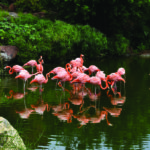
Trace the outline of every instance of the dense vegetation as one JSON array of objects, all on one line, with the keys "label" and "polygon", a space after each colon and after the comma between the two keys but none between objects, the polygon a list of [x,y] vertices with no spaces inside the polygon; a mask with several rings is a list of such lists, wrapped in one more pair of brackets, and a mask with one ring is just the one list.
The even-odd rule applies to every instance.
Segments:
[{"label": "dense vegetation", "polygon": [[[71,56],[78,55],[83,52],[87,57],[92,58],[95,56],[118,55],[126,54],[127,50],[134,52],[138,52],[150,48],[150,39],[149,35],[150,27],[149,28],[150,1],[148,0],[141,1],[141,0],[133,1],[135,0],[126,0],[122,1],[114,0],[96,0],[92,1],[88,0],[42,0],[2,0],[2,3],[8,6],[13,2],[17,12],[27,12],[30,14],[23,14],[19,13],[19,18],[13,19],[6,19],[6,17],[1,17],[0,32],[1,39],[0,40],[0,45],[15,45],[20,49],[19,56],[19,62],[24,61],[28,59],[36,57],[42,54],[49,60],[53,61],[55,57],[55,59],[66,58],[65,56]],[[41,19],[31,15],[30,13],[39,12],[45,12],[47,18]],[[53,22],[51,19],[52,14],[54,14],[55,18]],[[1,12],[1,16],[5,16],[3,12]]]}]

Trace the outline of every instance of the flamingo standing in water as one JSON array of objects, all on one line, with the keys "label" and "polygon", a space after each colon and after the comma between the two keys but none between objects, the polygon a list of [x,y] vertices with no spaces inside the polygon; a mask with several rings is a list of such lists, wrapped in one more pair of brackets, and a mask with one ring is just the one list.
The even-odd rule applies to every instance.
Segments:
[{"label": "flamingo standing in water", "polygon": [[[101,79],[99,77],[94,76],[90,77],[87,81],[87,82],[95,85],[99,85],[104,91],[108,86],[107,82],[106,81],[106,86],[104,87],[102,87],[101,83]],[[96,86],[95,88],[95,95],[96,93]]]},{"label": "flamingo standing in water", "polygon": [[15,71],[17,73],[21,71],[21,70],[25,70],[22,66],[18,65],[14,65],[13,67],[9,66],[7,66],[3,69],[5,69],[9,68],[9,74],[13,74]]},{"label": "flamingo standing in water", "polygon": [[18,73],[20,74],[16,76],[15,79],[19,78],[23,80],[24,80],[24,92],[25,90],[25,86],[27,79],[33,76],[34,75],[38,74],[40,72],[34,73],[36,74],[31,74],[26,70],[22,70]]},{"label": "flamingo standing in water", "polygon": [[36,66],[37,66],[37,64],[36,60],[31,60],[29,61],[23,65],[23,67],[26,66],[31,66],[32,68],[32,75],[33,73],[33,67]]},{"label": "flamingo standing in water", "polygon": [[48,81],[48,77],[50,77],[49,73],[46,74],[46,79],[43,74],[40,74],[36,75],[34,79],[32,80],[31,80],[30,84],[34,83],[35,82],[39,84],[40,86],[40,90],[42,90],[42,84],[46,84]]},{"label": "flamingo standing in water", "polygon": [[[57,72],[59,73],[50,79],[53,80],[57,79],[61,81],[60,82],[72,81],[70,80],[72,80],[72,76],[68,70],[71,69],[66,67],[66,71]],[[66,66],[68,65],[67,63]],[[69,63],[69,65],[70,65],[70,64]]]},{"label": "flamingo standing in water", "polygon": [[42,64],[44,63],[44,62],[42,58],[42,57],[41,55],[38,61],[40,63],[36,65],[37,72],[43,73],[43,69],[44,71],[43,66]]},{"label": "flamingo standing in water", "polygon": [[83,71],[89,71],[89,76],[93,73],[101,70],[97,67],[98,66],[92,65],[90,66],[86,69]]}]

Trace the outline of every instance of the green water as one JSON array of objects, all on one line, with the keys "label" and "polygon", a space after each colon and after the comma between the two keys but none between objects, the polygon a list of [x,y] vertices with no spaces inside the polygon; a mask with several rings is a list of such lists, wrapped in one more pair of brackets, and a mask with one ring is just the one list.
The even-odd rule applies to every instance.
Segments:
[{"label": "green water", "polygon": [[[92,94],[87,93],[89,89],[93,93],[95,93],[95,87],[89,83],[85,85],[88,90],[84,90],[80,90],[80,97],[78,93],[74,94],[73,87],[68,82],[64,85],[67,90],[63,91],[60,87],[56,86],[56,80],[51,80],[52,74],[47,84],[43,85],[43,92],[39,92],[39,87],[34,92],[27,89],[31,87],[30,83],[31,79],[27,82],[25,91],[26,93],[24,97],[20,99],[15,99],[15,97],[10,97],[10,90],[12,90],[16,93],[24,93],[23,88],[23,81],[19,79],[15,80],[15,74],[7,77],[1,77],[0,87],[0,116],[5,117],[18,131],[28,149],[59,149],[63,150],[70,149],[101,149],[118,150],[137,149],[148,150],[150,147],[150,118],[149,120],[150,112],[150,75],[149,77],[150,69],[149,65],[150,63],[150,58],[128,57],[124,58],[105,59],[94,62],[85,59],[84,65],[87,67],[90,65],[95,65],[105,72],[107,75],[113,72],[116,72],[119,67],[124,67],[126,71],[125,77],[126,81],[125,85],[121,82],[117,83],[117,90],[121,92],[122,96],[120,99],[110,90],[101,90],[97,86],[96,90],[97,98],[96,100],[91,99]],[[44,65],[44,75],[55,67],[60,66],[64,67],[64,64],[59,64],[57,65]],[[111,111],[119,113],[117,114],[112,114]],[[27,71],[32,71],[29,67]],[[56,109],[61,109],[61,111],[56,111]],[[34,84],[32,86],[36,87],[38,86]],[[75,86],[79,88],[79,85]],[[64,107],[66,102],[66,108]],[[105,110],[106,107],[109,110]]]}]

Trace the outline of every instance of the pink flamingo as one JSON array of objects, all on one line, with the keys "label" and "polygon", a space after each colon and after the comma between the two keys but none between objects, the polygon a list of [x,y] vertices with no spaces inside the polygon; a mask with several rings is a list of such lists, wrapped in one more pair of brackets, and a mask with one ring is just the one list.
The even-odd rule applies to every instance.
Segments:
[{"label": "pink flamingo", "polygon": [[119,75],[124,75],[125,73],[125,69],[121,67],[121,68],[118,69],[117,72]]},{"label": "pink flamingo", "polygon": [[106,81],[106,76],[104,72],[105,71],[97,71],[97,72],[95,76],[99,77],[102,81]]},{"label": "pink flamingo", "polygon": [[54,74],[57,74],[62,71],[66,71],[66,69],[62,67],[57,67],[55,68],[48,73],[52,74],[50,73]]},{"label": "pink flamingo", "polygon": [[107,83],[111,84],[111,87],[113,87],[114,83],[116,83],[118,81],[123,81],[125,84],[125,80],[119,75],[121,74],[116,73],[112,73],[109,75],[107,75],[106,80],[109,81],[109,80],[112,81]]},{"label": "pink flamingo", "polygon": [[[87,82],[95,85],[99,85],[104,91],[108,86],[107,81],[106,84],[105,88],[103,87],[102,87],[101,83],[101,79],[99,77],[93,76],[91,77],[87,80]],[[95,90],[95,92],[96,92],[96,91]]]},{"label": "pink flamingo", "polygon": [[84,73],[80,73],[78,77],[77,75],[77,78],[71,81],[70,83],[74,83],[78,82],[84,84],[87,82],[90,77],[90,76]]},{"label": "pink flamingo", "polygon": [[25,70],[22,66],[18,65],[14,65],[13,67],[7,66],[3,69],[5,69],[9,68],[9,74],[13,74],[15,71],[17,73],[21,71],[21,70]]},{"label": "pink flamingo", "polygon": [[37,66],[37,64],[36,60],[31,60],[29,61],[23,65],[23,67],[26,66],[31,66],[32,68],[32,75],[33,73],[33,67],[36,66]]},{"label": "pink flamingo", "polygon": [[80,54],[80,58],[76,58],[75,61],[80,62],[82,65],[83,66],[84,59],[83,61],[83,59],[84,55],[82,54]]},{"label": "pink flamingo", "polygon": [[20,74],[16,76],[15,79],[19,78],[23,80],[24,80],[24,92],[25,90],[25,86],[26,82],[28,79],[29,78],[30,78],[34,75],[38,74],[40,72],[34,73],[36,74],[31,74],[26,70],[22,70],[18,73]]},{"label": "pink flamingo", "polygon": [[98,66],[92,65],[88,67],[89,68],[84,71],[88,71],[87,70],[89,71],[89,76],[93,73],[101,70],[97,67]]},{"label": "pink flamingo", "polygon": [[36,65],[37,72],[43,73],[43,69],[44,71],[43,66],[42,64],[44,63],[44,62],[42,58],[42,57],[41,55],[38,61],[40,63]]},{"label": "pink flamingo", "polygon": [[34,79],[32,80],[31,80],[30,84],[34,83],[34,82],[39,84],[40,86],[40,90],[42,90],[42,84],[46,84],[48,81],[48,77],[50,77],[49,73],[46,74],[46,79],[43,74],[40,74],[36,75]]},{"label": "pink flamingo", "polygon": [[72,80],[72,76],[68,70],[70,69],[68,68],[66,68],[66,71],[62,71],[60,72],[52,78],[50,79],[52,80],[57,79],[61,81],[59,82],[61,82],[71,81]]}]

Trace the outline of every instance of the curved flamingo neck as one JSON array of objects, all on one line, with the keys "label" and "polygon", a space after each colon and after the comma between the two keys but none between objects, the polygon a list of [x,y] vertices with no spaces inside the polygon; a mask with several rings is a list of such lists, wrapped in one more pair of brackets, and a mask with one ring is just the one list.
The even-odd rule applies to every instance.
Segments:
[{"label": "curved flamingo neck", "polygon": [[81,62],[82,66],[84,61],[82,55],[80,55]]},{"label": "curved flamingo neck", "polygon": [[106,86],[104,87],[103,88],[101,84],[100,83],[100,87],[104,90],[108,88],[108,84],[107,79],[106,77]]},{"label": "curved flamingo neck", "polygon": [[12,67],[8,66],[6,67],[11,69],[9,69],[9,74],[13,74],[14,70],[13,71]]},{"label": "curved flamingo neck", "polygon": [[73,78],[69,71],[68,70],[72,69],[70,67],[66,69],[67,72],[70,76],[70,82]]},{"label": "curved flamingo neck", "polygon": [[47,73],[46,76],[45,83],[49,82],[48,81],[49,73]]}]

